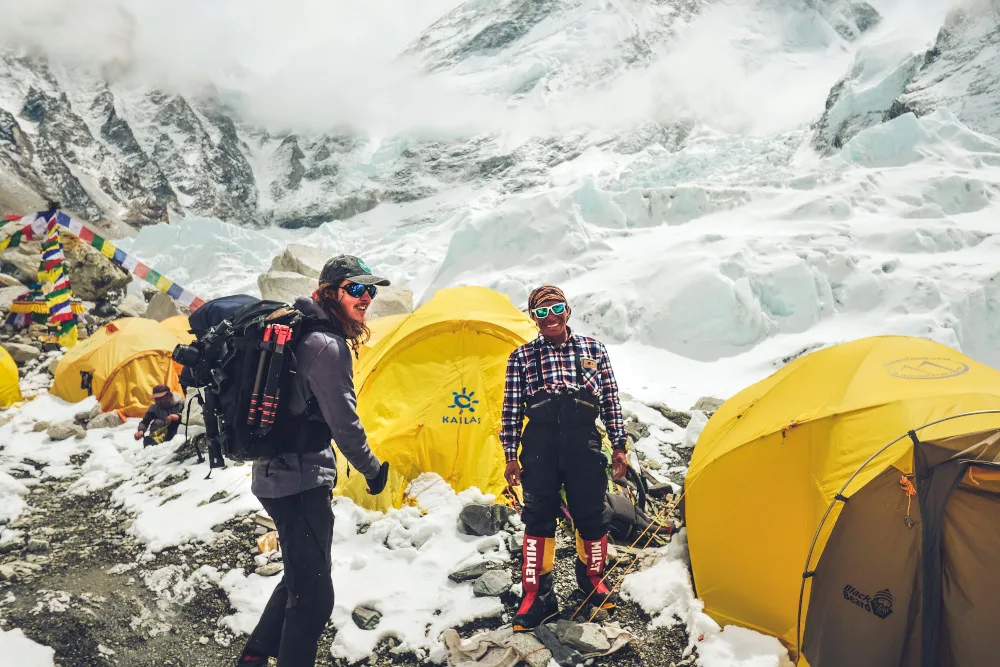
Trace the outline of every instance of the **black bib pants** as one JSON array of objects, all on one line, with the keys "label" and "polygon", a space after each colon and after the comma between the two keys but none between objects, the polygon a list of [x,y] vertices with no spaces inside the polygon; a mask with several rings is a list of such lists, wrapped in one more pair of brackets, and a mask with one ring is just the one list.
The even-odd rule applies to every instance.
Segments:
[{"label": "black bib pants", "polygon": [[522,433],[520,458],[523,505],[522,517],[526,534],[541,537],[554,537],[562,502],[560,491],[565,488],[567,505],[576,529],[584,540],[599,540],[606,534],[605,495],[607,484],[606,461],[602,451],[602,441],[595,422],[599,412],[595,398],[588,393],[577,392],[551,394],[543,390],[531,398],[526,412],[529,420]]}]

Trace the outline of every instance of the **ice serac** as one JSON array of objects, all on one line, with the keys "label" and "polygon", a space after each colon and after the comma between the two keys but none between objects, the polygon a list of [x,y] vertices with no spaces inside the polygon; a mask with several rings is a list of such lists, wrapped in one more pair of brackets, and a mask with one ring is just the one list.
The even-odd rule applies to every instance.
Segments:
[{"label": "ice serac", "polygon": [[896,38],[873,42],[860,50],[851,69],[829,92],[825,112],[815,127],[812,145],[823,154],[830,154],[841,148],[860,131],[907,113],[921,116],[941,108],[949,108],[962,123],[979,132],[1000,138],[1000,119],[994,111],[1000,90],[1000,14],[995,0],[973,0],[950,12],[928,47],[912,48],[909,41]]}]

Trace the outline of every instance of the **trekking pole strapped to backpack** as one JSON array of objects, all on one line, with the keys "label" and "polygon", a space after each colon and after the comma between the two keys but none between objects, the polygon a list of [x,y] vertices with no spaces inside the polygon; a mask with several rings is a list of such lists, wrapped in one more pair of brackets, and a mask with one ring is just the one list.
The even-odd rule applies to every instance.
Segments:
[{"label": "trekking pole strapped to backpack", "polygon": [[247,420],[248,425],[254,425],[257,418],[262,379],[271,347],[270,340],[274,329],[274,325],[267,325],[263,333],[262,340],[256,374],[251,396],[249,410]]},{"label": "trekking pole strapped to backpack", "polygon": [[271,356],[267,381],[264,387],[263,393],[260,426],[263,429],[268,429],[273,425],[277,411],[280,392],[280,378],[283,370],[285,346],[292,340],[292,328],[288,325],[272,324],[274,332],[274,350]]}]

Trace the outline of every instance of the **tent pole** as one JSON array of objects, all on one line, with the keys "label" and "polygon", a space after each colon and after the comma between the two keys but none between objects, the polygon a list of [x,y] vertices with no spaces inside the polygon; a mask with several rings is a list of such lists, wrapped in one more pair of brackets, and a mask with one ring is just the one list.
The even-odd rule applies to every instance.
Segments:
[{"label": "tent pole", "polygon": [[923,429],[948,421],[964,417],[991,414],[1000,414],[1000,409],[991,409],[962,413],[939,419],[925,424],[903,434],[882,447],[865,460],[844,483],[834,498],[829,504],[813,536],[807,555],[805,566],[803,571],[798,602],[796,630],[796,647],[795,664],[798,665],[801,655],[801,644],[802,610],[806,581],[812,574],[809,569],[815,547],[819,536],[836,502],[841,501],[845,490],[860,472],[876,458],[893,445],[902,440]]}]

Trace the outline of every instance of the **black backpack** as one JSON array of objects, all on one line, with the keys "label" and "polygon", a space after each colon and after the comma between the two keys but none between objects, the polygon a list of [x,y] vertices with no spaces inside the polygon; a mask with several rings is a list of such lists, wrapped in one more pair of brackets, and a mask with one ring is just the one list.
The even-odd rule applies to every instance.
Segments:
[{"label": "black backpack", "polygon": [[225,467],[223,457],[236,461],[265,461],[286,453],[319,451],[330,445],[331,434],[313,398],[309,400],[305,414],[291,415],[289,408],[295,365],[295,349],[308,332],[317,331],[340,334],[331,322],[308,316],[291,306],[280,302],[258,300],[239,307],[231,317],[202,332],[191,346],[178,345],[173,358],[190,370],[191,385],[204,391],[203,411],[209,448],[211,467]]}]

